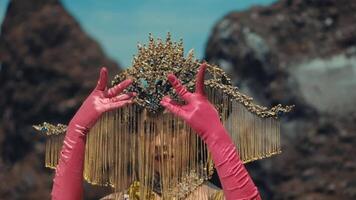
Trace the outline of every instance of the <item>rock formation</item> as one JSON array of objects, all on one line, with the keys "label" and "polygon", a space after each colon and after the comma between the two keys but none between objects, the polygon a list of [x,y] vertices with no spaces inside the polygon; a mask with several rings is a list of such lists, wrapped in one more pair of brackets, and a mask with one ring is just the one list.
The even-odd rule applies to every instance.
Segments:
[{"label": "rock formation", "polygon": [[284,117],[283,136],[284,146],[282,155],[255,163],[249,166],[266,199],[356,199],[356,162],[351,155],[356,154],[356,149],[351,147],[356,143],[355,129],[356,111],[354,104],[356,97],[356,45],[356,2],[344,0],[280,0],[272,5],[265,7],[254,7],[246,11],[230,13],[218,22],[212,32],[207,45],[206,58],[209,62],[218,64],[231,74],[235,84],[262,104],[269,105],[279,103],[296,105],[295,111]]},{"label": "rock formation", "polygon": [[107,66],[111,75],[118,73],[119,69],[118,65],[108,58],[98,44],[86,34],[72,16],[66,11],[58,0],[11,0],[8,6],[5,18],[1,27],[0,44],[0,140],[0,199],[48,199],[52,183],[50,174],[51,170],[45,170],[43,165],[44,151],[44,137],[37,134],[30,125],[45,121],[57,123],[68,123],[71,117],[96,83],[100,66]]}]

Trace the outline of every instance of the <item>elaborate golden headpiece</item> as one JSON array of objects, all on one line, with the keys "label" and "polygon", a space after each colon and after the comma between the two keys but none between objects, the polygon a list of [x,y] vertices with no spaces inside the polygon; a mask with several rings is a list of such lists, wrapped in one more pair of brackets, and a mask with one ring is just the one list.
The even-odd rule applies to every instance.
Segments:
[{"label": "elaborate golden headpiece", "polygon": [[[172,42],[169,33],[165,42],[159,39],[155,40],[150,34],[148,45],[138,46],[138,54],[134,57],[132,66],[116,76],[112,83],[114,85],[127,78],[133,79],[134,83],[127,90],[138,92],[135,104],[104,114],[88,134],[85,154],[84,177],[89,183],[114,187],[116,191],[126,191],[133,182],[140,182],[139,196],[149,199],[152,190],[160,194],[165,199],[179,199],[187,195],[206,180],[210,178],[213,172],[213,164],[206,146],[200,139],[183,121],[169,113],[163,112],[163,108],[159,103],[163,96],[169,95],[179,101],[180,100],[173,90],[166,78],[168,73],[174,73],[189,90],[193,90],[195,83],[195,75],[200,64],[194,57],[192,50],[184,58],[183,42]],[[251,98],[241,93],[231,84],[230,80],[220,68],[212,65],[207,65],[208,77],[205,81],[205,88],[209,99],[216,107],[226,128],[230,134],[238,149],[242,159],[245,163],[277,154],[281,152],[280,135],[280,128],[278,118],[279,112],[289,112],[292,106],[283,107],[278,105],[269,109],[255,104]],[[46,123],[34,127],[44,132],[49,136],[46,145],[46,167],[56,168],[66,126],[60,124],[56,126]]]}]

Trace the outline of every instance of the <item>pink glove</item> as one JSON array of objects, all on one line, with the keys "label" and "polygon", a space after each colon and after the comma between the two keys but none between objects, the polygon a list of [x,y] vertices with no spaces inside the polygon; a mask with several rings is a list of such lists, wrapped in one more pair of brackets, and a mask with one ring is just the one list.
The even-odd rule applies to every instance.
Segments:
[{"label": "pink glove", "polygon": [[109,89],[106,88],[108,76],[107,68],[103,67],[100,72],[100,77],[96,87],[84,102],[70,122],[68,126],[58,165],[57,165],[52,192],[52,199],[59,200],[78,200],[83,198],[83,189],[82,185],[83,181],[83,169],[86,135],[99,118],[104,112],[118,108],[130,103],[132,103],[132,98],[137,94],[133,93],[130,93],[118,95],[133,82],[130,80],[126,80],[115,86]]},{"label": "pink glove", "polygon": [[187,104],[185,105],[180,105],[168,97],[167,96],[162,99],[161,104],[171,112],[185,120],[199,135],[203,139],[207,145],[209,150],[212,154],[213,160],[219,176],[223,189],[226,200],[249,199],[261,199],[258,191],[240,159],[234,144],[221,123],[218,113],[214,106],[210,103],[204,93],[204,76],[206,68],[206,64],[202,64],[196,78],[196,89],[195,93],[190,93],[173,74],[168,75],[168,79],[177,93]]}]

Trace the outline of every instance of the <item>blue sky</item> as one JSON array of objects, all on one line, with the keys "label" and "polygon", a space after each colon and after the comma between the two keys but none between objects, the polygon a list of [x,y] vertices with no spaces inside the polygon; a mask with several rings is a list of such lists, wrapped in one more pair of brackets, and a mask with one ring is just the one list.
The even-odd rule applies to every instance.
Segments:
[{"label": "blue sky", "polygon": [[[117,61],[123,66],[130,66],[133,55],[136,51],[137,42],[146,43],[150,32],[156,37],[164,38],[167,32],[170,32],[175,40],[182,38],[184,41],[186,53],[189,49],[194,49],[197,57],[202,58],[206,42],[214,24],[225,15],[232,11],[246,9],[254,5],[267,5],[276,1],[274,0],[154,0],[150,1],[136,0],[125,1],[115,0],[107,0],[103,1],[95,0],[62,0],[62,2],[67,9],[81,24],[85,31],[100,43],[106,53],[113,59]],[[0,21],[2,21],[7,4],[9,0],[0,0]]]}]

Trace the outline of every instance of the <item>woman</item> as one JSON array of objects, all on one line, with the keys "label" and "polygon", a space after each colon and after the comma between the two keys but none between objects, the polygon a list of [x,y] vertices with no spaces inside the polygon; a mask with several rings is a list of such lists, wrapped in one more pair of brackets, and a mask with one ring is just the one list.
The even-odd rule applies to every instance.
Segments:
[{"label": "woman", "polygon": [[[221,122],[218,113],[214,107],[207,99],[204,92],[204,76],[206,68],[206,64],[202,64],[199,69],[196,79],[196,88],[194,93],[190,93],[173,74],[168,75],[168,79],[178,95],[184,100],[186,104],[182,105],[175,102],[169,97],[163,97],[161,103],[166,109],[181,118],[195,130],[207,145],[210,151],[222,185],[225,198],[228,200],[249,199],[261,199],[258,191],[240,159],[236,148]],[[57,165],[52,192],[52,199],[59,200],[73,200],[82,199],[83,195],[83,171],[84,155],[86,136],[90,129],[104,112],[122,107],[133,102],[134,93],[121,93],[133,82],[130,80],[126,80],[107,90],[107,81],[108,73],[106,68],[101,68],[100,77],[96,87],[82,105],[70,122],[68,126],[58,166]]]}]

